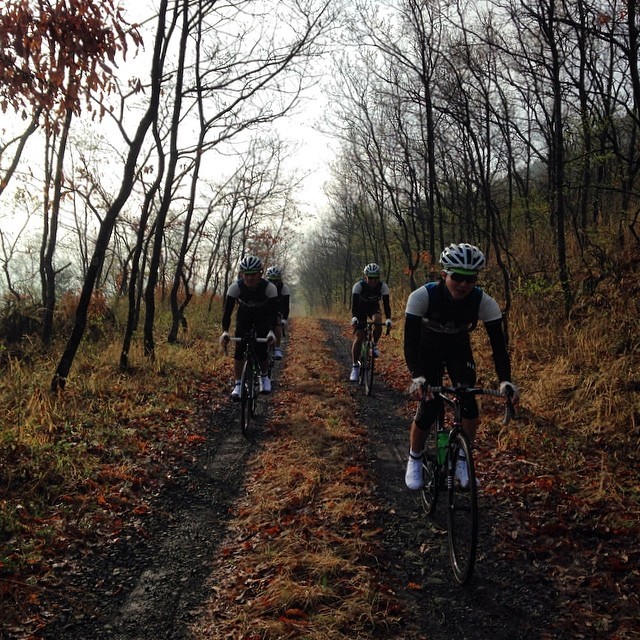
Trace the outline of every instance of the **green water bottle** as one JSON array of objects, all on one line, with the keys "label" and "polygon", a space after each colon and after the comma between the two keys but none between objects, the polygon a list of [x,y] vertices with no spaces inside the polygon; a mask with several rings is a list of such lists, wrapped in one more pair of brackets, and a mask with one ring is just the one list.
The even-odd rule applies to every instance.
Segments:
[{"label": "green water bottle", "polygon": [[440,466],[445,462],[448,445],[449,433],[445,430],[441,430],[437,432],[437,461]]}]

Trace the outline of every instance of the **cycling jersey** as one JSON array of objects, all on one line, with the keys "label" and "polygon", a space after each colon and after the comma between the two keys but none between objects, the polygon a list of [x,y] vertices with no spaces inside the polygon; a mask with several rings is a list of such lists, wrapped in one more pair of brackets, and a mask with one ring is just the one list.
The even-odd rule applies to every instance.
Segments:
[{"label": "cycling jersey", "polygon": [[413,377],[425,376],[430,384],[438,384],[443,362],[453,383],[475,384],[475,366],[471,349],[469,333],[482,320],[490,340],[496,372],[500,381],[510,380],[510,365],[502,325],[502,313],[496,301],[477,286],[462,300],[454,301],[443,281],[435,283],[428,283],[410,294],[406,308],[404,349],[406,363]]},{"label": "cycling jersey", "polygon": [[[229,286],[225,299],[222,320],[222,331],[229,331],[233,309],[237,302],[236,326],[235,331],[237,336],[241,336],[247,332],[255,325],[259,337],[266,337],[270,330],[275,330],[278,308],[277,290],[274,284],[262,278],[255,289],[251,289],[240,279]],[[244,342],[236,345],[235,359],[241,359],[244,351]],[[265,343],[259,343],[256,348],[260,355],[266,355],[266,347]]]},{"label": "cycling jersey", "polygon": [[352,290],[352,316],[357,318],[362,321],[376,313],[380,313],[380,300],[382,300],[386,318],[391,319],[391,313],[389,297],[390,292],[387,284],[381,281],[372,286],[363,279],[355,283]]},{"label": "cycling jersey", "polygon": [[290,292],[289,287],[280,280],[272,281],[272,282],[276,287],[278,294],[278,301],[279,313],[282,319],[287,320],[289,316],[290,310]]}]

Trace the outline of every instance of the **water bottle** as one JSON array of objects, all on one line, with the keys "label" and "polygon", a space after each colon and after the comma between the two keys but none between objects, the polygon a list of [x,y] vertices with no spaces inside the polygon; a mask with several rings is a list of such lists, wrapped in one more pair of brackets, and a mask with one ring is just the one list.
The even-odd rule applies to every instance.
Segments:
[{"label": "water bottle", "polygon": [[439,430],[437,433],[437,463],[440,465],[444,464],[446,457],[448,446],[449,435],[448,431],[444,430]]}]

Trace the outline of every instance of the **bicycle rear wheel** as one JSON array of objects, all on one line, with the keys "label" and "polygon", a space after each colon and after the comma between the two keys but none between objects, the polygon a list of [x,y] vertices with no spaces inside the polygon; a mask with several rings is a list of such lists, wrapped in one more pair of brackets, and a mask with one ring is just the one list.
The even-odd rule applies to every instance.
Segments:
[{"label": "bicycle rear wheel", "polygon": [[364,373],[365,381],[365,388],[367,395],[371,395],[373,387],[374,371],[373,343],[368,341],[366,346],[367,352],[366,350],[367,355],[366,356],[367,366]]},{"label": "bicycle rear wheel", "polygon": [[[474,465],[469,441],[464,432],[459,431],[454,435],[448,454],[454,462],[451,466],[451,475],[448,479],[448,510],[447,514],[449,555],[455,579],[459,584],[466,584],[471,577],[476,559],[478,528],[477,488]],[[467,459],[469,481],[468,486],[462,487],[453,477],[459,452],[463,452]]]}]

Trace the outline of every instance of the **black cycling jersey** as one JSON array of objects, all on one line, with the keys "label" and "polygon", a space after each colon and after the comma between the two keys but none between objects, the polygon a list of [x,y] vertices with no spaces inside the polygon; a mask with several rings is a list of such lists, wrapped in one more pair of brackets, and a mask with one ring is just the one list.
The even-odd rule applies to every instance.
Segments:
[{"label": "black cycling jersey", "polygon": [[443,280],[437,283],[430,283],[413,292],[408,298],[406,312],[404,348],[406,363],[413,377],[425,376],[430,384],[437,384],[442,362],[446,363],[447,370],[454,383],[475,384],[475,369],[470,342],[469,333],[476,327],[479,320],[483,322],[490,340],[496,372],[500,381],[509,381],[511,377],[510,365],[502,325],[502,314],[496,301],[478,287],[474,287],[470,294],[460,301],[454,301]]},{"label": "black cycling jersey", "polygon": [[258,327],[259,334],[263,333],[264,335],[275,328],[276,320],[276,315],[278,311],[277,292],[275,285],[261,278],[256,289],[251,289],[240,279],[229,286],[225,300],[222,321],[222,331],[228,331],[230,326],[232,312],[237,302],[238,306],[236,318],[236,329],[241,328],[245,329],[250,328],[253,323]]},{"label": "black cycling jersey", "polygon": [[355,284],[352,290],[352,303],[351,308],[353,317],[363,320],[367,317],[371,317],[374,313],[380,313],[380,302],[382,299],[385,315],[387,319],[391,319],[391,313],[389,296],[390,292],[387,284],[381,281],[372,286],[363,278]]},{"label": "black cycling jersey", "polygon": [[290,292],[289,287],[282,282],[282,280],[276,280],[272,281],[276,288],[278,292],[278,301],[279,313],[282,319],[287,320],[289,316],[290,310]]}]

